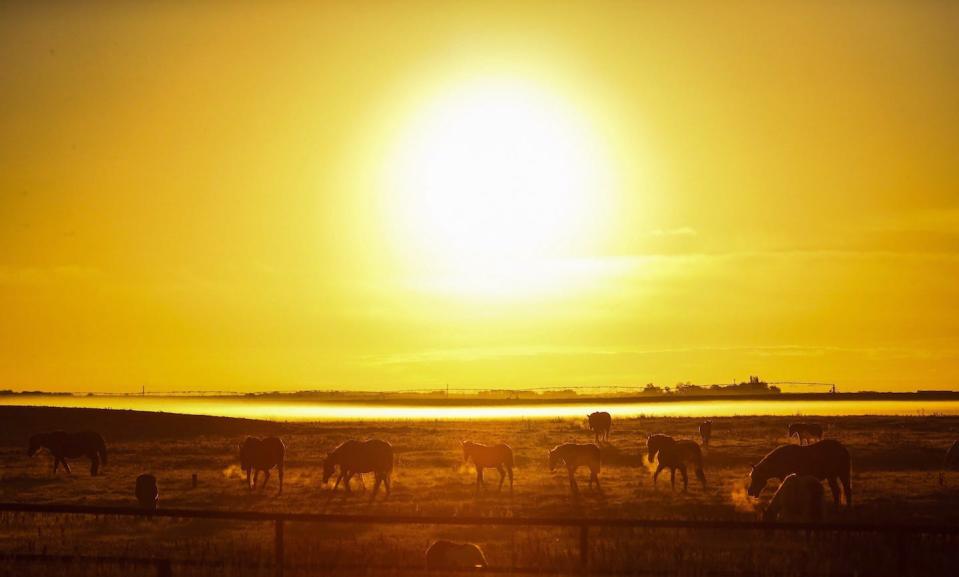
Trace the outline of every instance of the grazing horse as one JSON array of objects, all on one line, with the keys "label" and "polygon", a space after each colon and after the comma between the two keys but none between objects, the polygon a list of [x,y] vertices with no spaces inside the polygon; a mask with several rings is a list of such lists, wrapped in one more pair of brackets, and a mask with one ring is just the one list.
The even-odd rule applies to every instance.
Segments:
[{"label": "grazing horse", "polygon": [[265,475],[261,488],[265,489],[270,477],[270,470],[274,467],[278,467],[279,489],[278,494],[282,494],[284,477],[285,446],[278,437],[269,437],[261,439],[253,437],[247,437],[240,450],[241,469],[246,472],[248,485],[251,490],[256,488],[257,478],[261,470]]},{"label": "grazing horse", "polygon": [[595,442],[598,443],[601,441],[608,441],[612,421],[611,416],[608,412],[594,412],[588,415],[589,429],[595,432]]},{"label": "grazing horse", "polygon": [[708,447],[711,436],[712,420],[707,420],[700,423],[699,428],[699,432],[703,442],[703,447]]},{"label": "grazing horse", "polygon": [[474,463],[476,471],[476,492],[479,493],[480,485],[484,484],[483,473],[484,468],[496,468],[500,475],[500,480],[498,490],[501,490],[508,470],[511,493],[513,489],[513,452],[510,446],[503,444],[489,446],[464,440],[461,444],[463,449],[464,463],[468,463],[471,457]]},{"label": "grazing horse", "polygon": [[100,434],[92,431],[86,431],[75,433],[69,433],[62,431],[54,431],[52,432],[36,434],[30,437],[28,447],[28,456],[34,456],[41,447],[48,449],[54,458],[53,467],[53,474],[57,472],[58,466],[62,463],[68,474],[72,472],[65,458],[77,458],[85,455],[91,462],[91,475],[96,476],[99,471],[99,465],[107,463],[107,452],[104,440]]},{"label": "grazing horse", "polygon": [[786,476],[767,507],[763,513],[763,520],[767,522],[818,522],[822,519],[824,491],[820,480],[810,475],[799,475],[794,473]]},{"label": "grazing horse", "polygon": [[374,499],[382,482],[386,492],[386,498],[389,498],[391,491],[391,475],[394,459],[392,446],[387,442],[376,439],[363,441],[350,440],[341,444],[328,454],[324,461],[323,484],[327,483],[334,473],[338,465],[340,472],[332,491],[335,491],[341,481],[344,481],[346,493],[351,493],[350,480],[355,474],[373,472],[375,476],[375,484],[370,499],[371,503]]},{"label": "grazing horse", "polygon": [[437,540],[429,546],[425,554],[427,571],[434,570],[453,570],[484,569],[489,565],[480,547],[472,543],[458,543],[446,540]]},{"label": "grazing horse", "polygon": [[809,444],[814,437],[818,441],[822,441],[823,433],[822,426],[814,423],[793,423],[788,426],[788,432],[790,438],[794,436],[798,438],[800,445]]},{"label": "grazing horse", "polygon": [[940,485],[944,485],[945,470],[959,470],[959,440],[956,440],[947,452],[944,459],[942,470],[939,475],[939,481]]},{"label": "grazing horse", "polygon": [[753,466],[750,475],[750,483],[746,493],[753,497],[758,497],[770,478],[784,479],[790,474],[810,475],[819,480],[824,480],[828,482],[837,506],[841,503],[840,487],[837,481],[841,482],[847,506],[852,506],[852,495],[850,479],[851,460],[848,450],[840,441],[828,439],[809,445],[783,445],[770,452],[758,463]]},{"label": "grazing horse", "polygon": [[683,478],[683,490],[687,491],[688,487],[687,464],[693,465],[697,477],[705,490],[706,480],[703,470],[703,462],[700,447],[695,441],[687,440],[676,441],[670,436],[659,434],[649,435],[647,440],[648,460],[652,464],[658,452],[659,465],[653,475],[653,481],[655,486],[658,476],[664,469],[669,468],[671,475],[670,479],[672,488],[675,489],[675,473],[678,468]]},{"label": "grazing horse", "polygon": [[156,477],[150,474],[142,474],[136,478],[135,495],[140,507],[151,511],[156,510],[158,503],[158,490]]},{"label": "grazing horse", "polygon": [[557,446],[548,452],[549,467],[552,472],[559,462],[563,462],[567,469],[571,491],[574,495],[578,494],[578,488],[574,476],[576,469],[580,466],[587,466],[591,470],[589,485],[591,490],[594,481],[600,489],[598,476],[601,466],[601,455],[600,448],[595,444],[584,444],[567,443]]}]

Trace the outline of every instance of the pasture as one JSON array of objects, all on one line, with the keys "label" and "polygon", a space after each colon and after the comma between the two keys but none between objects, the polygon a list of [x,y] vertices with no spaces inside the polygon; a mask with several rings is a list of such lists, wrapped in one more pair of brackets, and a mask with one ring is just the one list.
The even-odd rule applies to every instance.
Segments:
[{"label": "pasture", "polygon": [[[565,467],[548,470],[547,450],[563,442],[592,442],[586,418],[524,421],[285,423],[122,411],[3,407],[0,411],[0,501],[133,506],[135,478],[146,471],[158,477],[160,507],[328,513],[435,515],[756,520],[776,488],[771,482],[758,501],[747,498],[744,481],[751,465],[776,446],[787,443],[788,417],[714,417],[710,446],[703,450],[707,488],[691,482],[689,492],[670,491],[667,471],[654,489],[650,476],[654,466],[644,462],[646,434],[655,432],[698,441],[698,418],[614,418],[609,443],[602,446],[601,492],[587,489],[588,470],[579,470],[580,497],[571,497]],[[959,473],[947,474],[945,487],[938,484],[939,465],[959,430],[959,417],[821,417],[826,437],[841,440],[851,450],[855,507],[836,511],[827,497],[826,521],[958,523],[959,519]],[[204,520],[118,519],[0,514],[0,551],[22,553],[153,556],[214,563],[225,574],[267,574],[272,554],[272,526]],[[834,539],[804,541],[800,535],[732,535],[717,531],[705,531],[598,530],[592,554],[597,566],[629,573],[653,571],[658,567],[699,574],[721,563],[734,572],[830,572],[868,562],[879,568],[895,567],[896,548],[860,536],[848,542],[843,555],[811,555],[812,550],[837,546]],[[480,543],[492,567],[575,567],[578,545],[573,530],[558,528],[331,526],[291,524],[287,531],[287,554],[293,565],[419,567],[429,541],[440,538]],[[327,451],[349,438],[380,438],[391,442],[397,455],[390,500],[367,503],[373,475],[366,475],[365,489],[355,480],[353,497],[322,482],[322,461]],[[94,428],[106,437],[110,456],[99,477],[90,477],[85,466],[75,466],[73,475],[52,474],[52,459],[44,453],[28,459],[25,442],[31,431]],[[249,491],[239,466],[238,446],[247,435],[280,435],[286,445],[286,477],[283,495],[278,495],[275,475],[265,490]],[[495,482],[476,495],[474,466],[463,463],[462,439],[486,443],[508,442],[515,453],[514,492],[497,492]],[[771,539],[775,548],[748,546]],[[109,575],[117,569],[105,566],[97,574]],[[0,570],[22,575],[21,567]]]}]

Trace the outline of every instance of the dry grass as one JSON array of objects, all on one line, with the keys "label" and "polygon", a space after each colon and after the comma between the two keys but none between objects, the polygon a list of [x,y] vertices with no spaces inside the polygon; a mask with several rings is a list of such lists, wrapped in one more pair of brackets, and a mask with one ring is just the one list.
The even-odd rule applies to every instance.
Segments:
[{"label": "dry grass", "polygon": [[[563,441],[592,439],[583,420],[522,421],[287,424],[172,415],[143,417],[132,412],[70,411],[68,428],[92,427],[106,432],[111,456],[102,476],[92,479],[78,460],[73,475],[52,476],[46,455],[27,459],[24,442],[29,431],[52,428],[64,415],[42,410],[19,409],[32,414],[9,419],[0,433],[1,501],[132,505],[135,476],[149,470],[159,478],[162,507],[341,513],[743,519],[756,519],[758,504],[746,498],[741,484],[751,462],[785,441],[787,418],[761,417],[714,419],[713,443],[706,453],[707,491],[691,481],[689,493],[669,490],[668,473],[654,489],[641,456],[646,433],[662,432],[679,437],[693,437],[699,419],[661,418],[615,420],[610,444],[603,448],[602,492],[585,489],[586,471],[581,471],[581,499],[571,499],[564,471],[548,471],[545,450]],[[689,575],[723,571],[768,574],[846,573],[885,574],[896,568],[897,547],[873,536],[738,535],[715,532],[617,530],[594,530],[591,548],[594,568],[635,574],[662,569]],[[829,519],[889,522],[920,521],[952,523],[959,521],[959,472],[944,489],[936,481],[942,453],[957,435],[959,417],[857,417],[817,419],[827,425],[827,435],[847,443],[853,456],[855,508],[829,512]],[[10,552],[164,557],[226,564],[212,574],[268,574],[272,558],[272,528],[264,524],[211,521],[123,519],[8,514],[0,516],[0,550]],[[482,543],[493,567],[530,567],[560,571],[575,569],[579,557],[577,537],[570,529],[365,526],[324,526],[289,524],[287,556],[294,565],[418,567],[426,544],[437,537]],[[362,488],[350,498],[321,484],[320,463],[326,451],[347,438],[389,439],[399,455],[391,499],[368,504]],[[237,467],[235,446],[246,433],[281,435],[289,448],[285,494],[277,496],[273,479],[267,491],[248,492]],[[489,490],[474,497],[472,468],[463,465],[459,440],[511,443],[517,459],[515,492]],[[955,545],[932,540],[921,546],[952,550],[951,555],[930,554],[927,559],[955,561]],[[127,575],[150,574],[149,568],[131,568]],[[176,574],[189,574],[199,568],[179,567]],[[199,474],[199,487],[191,488],[192,473]],[[496,481],[495,471],[488,471],[487,482]],[[773,493],[770,485],[759,506]],[[117,569],[104,566],[102,575]],[[925,573],[938,574],[933,565]]]}]

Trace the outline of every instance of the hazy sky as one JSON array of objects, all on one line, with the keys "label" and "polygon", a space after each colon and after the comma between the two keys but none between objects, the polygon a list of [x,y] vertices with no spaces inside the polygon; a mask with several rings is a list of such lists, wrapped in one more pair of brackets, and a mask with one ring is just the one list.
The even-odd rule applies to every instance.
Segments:
[{"label": "hazy sky", "polygon": [[0,16],[0,388],[51,390],[389,388],[727,382],[757,374],[772,380],[822,380],[850,389],[959,388],[959,8],[956,2],[782,2],[530,3],[513,2],[185,3],[2,3]]}]

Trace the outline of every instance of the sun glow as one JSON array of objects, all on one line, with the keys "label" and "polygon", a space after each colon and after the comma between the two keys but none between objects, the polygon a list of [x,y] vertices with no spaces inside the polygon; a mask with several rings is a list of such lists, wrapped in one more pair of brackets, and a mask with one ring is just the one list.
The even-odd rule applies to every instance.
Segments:
[{"label": "sun glow", "polygon": [[445,92],[414,116],[398,141],[387,169],[388,208],[397,249],[420,270],[434,275],[432,286],[454,291],[505,296],[536,292],[569,276],[561,270],[561,260],[587,252],[600,237],[612,179],[602,143],[582,114],[570,103],[537,86],[514,80],[490,79],[463,84]]}]

